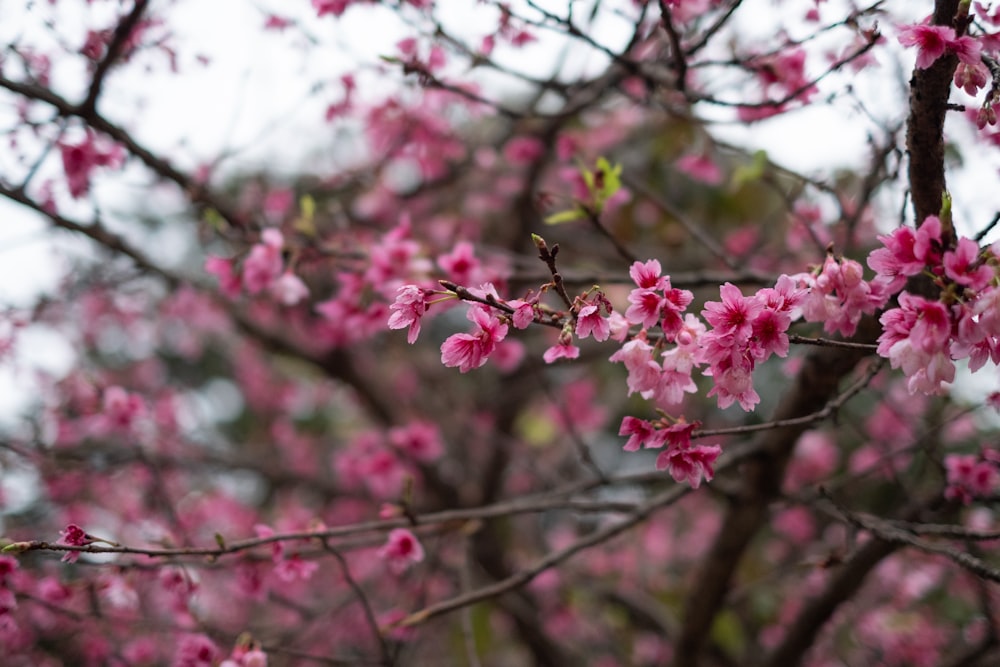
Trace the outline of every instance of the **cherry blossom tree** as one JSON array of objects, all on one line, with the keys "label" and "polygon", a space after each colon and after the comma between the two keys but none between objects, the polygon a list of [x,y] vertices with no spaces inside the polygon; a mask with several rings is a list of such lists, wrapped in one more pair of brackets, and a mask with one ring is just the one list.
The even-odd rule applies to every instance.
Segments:
[{"label": "cherry blossom tree", "polygon": [[[293,63],[302,96],[273,111],[231,98],[224,104],[168,93],[209,127],[259,121],[251,144],[201,154],[197,140],[174,139],[163,91],[186,91],[185,82],[215,69],[193,27],[205,5],[180,0],[58,0],[3,3],[0,96],[6,149],[0,158],[0,192],[11,224],[42,224],[57,277],[28,302],[4,304],[0,351],[24,409],[7,418],[0,438],[0,644],[6,665],[991,665],[1000,660],[1000,205],[997,200],[1000,9],[985,1],[740,0],[313,0],[255,5],[254,51]],[[785,157],[813,151],[813,142],[847,126],[860,141],[851,161],[815,156],[810,167]],[[46,367],[40,340],[66,348],[69,363]]]}]

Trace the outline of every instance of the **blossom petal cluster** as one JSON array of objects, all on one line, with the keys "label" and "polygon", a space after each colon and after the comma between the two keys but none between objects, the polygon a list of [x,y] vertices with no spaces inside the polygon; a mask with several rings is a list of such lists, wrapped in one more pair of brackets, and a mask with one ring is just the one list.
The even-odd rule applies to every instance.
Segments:
[{"label": "blossom petal cluster", "polygon": [[700,426],[700,422],[686,422],[682,420],[669,424],[662,420],[651,422],[634,417],[624,417],[618,434],[630,437],[623,448],[627,451],[636,451],[642,448],[663,449],[656,459],[656,469],[667,470],[677,482],[686,482],[693,488],[698,488],[703,480],[710,481],[714,478],[714,465],[722,449],[717,445],[691,445],[691,433]]},{"label": "blossom petal cluster", "polygon": [[475,324],[471,332],[454,334],[444,341],[441,347],[441,360],[446,367],[457,367],[463,373],[484,365],[499,343],[506,337],[509,326],[501,321],[492,308],[476,304],[467,311],[467,318]]},{"label": "blossom petal cluster", "polygon": [[946,53],[952,53],[958,56],[961,62],[972,65],[980,64],[979,59],[981,47],[977,40],[969,36],[956,37],[955,29],[949,26],[917,24],[900,27],[898,41],[904,46],[918,48],[916,66],[921,69],[929,68],[935,62]]},{"label": "blossom petal cluster", "polygon": [[897,289],[901,288],[907,277],[923,273],[931,276],[939,291],[937,299],[902,291],[897,297],[898,305],[885,311],[879,319],[884,329],[878,340],[878,353],[906,375],[909,393],[939,394],[955,377],[955,361],[968,358],[970,371],[976,372],[990,359],[995,366],[1000,361],[1000,288],[997,284],[997,270],[1000,260],[993,247],[981,249],[973,239],[959,238],[952,248],[945,248],[941,220],[935,216],[928,216],[916,230],[901,226],[890,235],[878,237],[884,246],[869,255],[868,264],[879,273],[878,279]]}]

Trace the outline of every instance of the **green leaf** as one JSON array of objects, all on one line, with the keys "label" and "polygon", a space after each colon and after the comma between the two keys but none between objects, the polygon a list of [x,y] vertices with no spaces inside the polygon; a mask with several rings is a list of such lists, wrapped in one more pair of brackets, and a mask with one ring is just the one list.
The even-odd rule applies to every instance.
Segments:
[{"label": "green leaf", "polygon": [[544,222],[549,225],[556,225],[586,218],[586,212],[578,207],[576,208],[563,211],[551,215],[545,218]]},{"label": "green leaf", "polygon": [[769,161],[766,151],[762,150],[758,150],[753,155],[750,164],[741,165],[733,172],[732,183],[733,187],[738,187],[748,183],[760,180],[764,175],[768,166]]},{"label": "green leaf", "polygon": [[310,195],[303,195],[300,199],[299,205],[303,218],[311,221],[315,217],[316,204],[315,199]]},{"label": "green leaf", "polygon": [[309,195],[305,195],[300,198],[299,206],[300,205],[301,216],[295,221],[294,225],[295,229],[304,235],[310,237],[316,237],[316,230],[314,222],[316,203],[314,199]]},{"label": "green leaf", "polygon": [[226,227],[226,222],[222,215],[214,208],[206,208],[203,212],[203,220],[208,226],[217,231],[223,231]]},{"label": "green leaf", "polygon": [[597,194],[601,204],[614,195],[621,188],[621,180],[620,175],[622,171],[622,164],[616,164],[612,165],[606,158],[600,157],[597,161],[597,169],[602,175],[602,185]]}]

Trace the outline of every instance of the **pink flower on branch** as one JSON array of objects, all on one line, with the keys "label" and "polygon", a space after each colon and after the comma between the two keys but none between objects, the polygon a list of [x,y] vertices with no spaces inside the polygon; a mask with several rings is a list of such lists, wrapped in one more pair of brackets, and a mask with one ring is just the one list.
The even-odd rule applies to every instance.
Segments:
[{"label": "pink flower on branch", "polygon": [[498,343],[506,337],[508,330],[508,325],[502,323],[489,307],[478,304],[469,309],[467,316],[475,325],[472,332],[451,335],[441,346],[441,358],[444,365],[450,367],[458,367],[461,373],[483,366]]},{"label": "pink flower on branch", "polygon": [[719,445],[703,446],[692,446],[691,441],[692,432],[701,425],[698,421],[688,423],[682,419],[670,424],[663,419],[652,422],[629,416],[623,419],[618,435],[628,435],[629,439],[624,446],[625,451],[638,451],[640,447],[657,449],[666,447],[657,458],[655,467],[659,470],[668,470],[676,482],[686,482],[694,488],[699,488],[702,479],[710,481],[714,476],[714,464],[721,452]]},{"label": "pink flower on branch", "polygon": [[985,261],[980,261],[980,248],[976,242],[968,238],[959,238],[955,250],[944,252],[943,263],[946,276],[955,282],[969,287],[977,292],[985,290],[996,275],[996,271]]},{"label": "pink flower on branch", "polygon": [[312,0],[312,6],[317,12],[317,17],[323,17],[324,15],[331,14],[340,17],[346,10],[353,0]]},{"label": "pink flower on branch", "polygon": [[290,270],[286,270],[275,280],[270,285],[270,294],[282,304],[288,306],[292,306],[297,304],[308,297],[309,293],[308,288],[302,280]]},{"label": "pink flower on branch", "polygon": [[[79,526],[75,524],[70,524],[64,529],[59,531],[60,537],[58,544],[69,546],[81,547],[100,542],[113,546],[118,546],[117,543],[88,534]],[[80,552],[74,551],[67,551],[62,558],[62,561],[71,563],[77,561]]]},{"label": "pink flower on branch", "polygon": [[717,445],[708,446],[699,445],[688,448],[674,448],[666,450],[657,457],[656,466],[657,470],[667,470],[676,482],[687,482],[692,488],[698,489],[703,478],[707,481],[711,481],[714,477],[714,464],[721,452],[721,448]]},{"label": "pink flower on branch", "polygon": [[966,505],[970,504],[974,498],[988,496],[992,494],[1000,481],[1000,473],[995,460],[989,460],[972,455],[947,455],[944,461],[947,474],[948,486],[944,494],[947,499],[958,500]]},{"label": "pink flower on branch", "polygon": [[955,38],[955,31],[951,27],[936,25],[910,25],[900,28],[898,40],[904,46],[911,47],[916,46],[918,50],[916,67],[920,69],[927,69],[939,58],[944,55]]},{"label": "pink flower on branch", "polygon": [[389,431],[389,442],[400,451],[418,461],[427,462],[435,461],[443,455],[444,449],[438,427],[432,423],[424,421],[415,421],[406,426],[395,427]]},{"label": "pink flower on branch", "polygon": [[412,345],[417,339],[421,326],[421,318],[426,312],[429,305],[427,291],[415,285],[404,285],[398,289],[396,300],[390,307],[391,314],[388,323],[389,329],[397,329],[408,328],[407,341]]},{"label": "pink flower on branch", "polygon": [[857,261],[828,255],[818,275],[805,275],[799,276],[810,288],[802,306],[803,317],[806,321],[823,323],[825,331],[829,333],[839,332],[845,336],[853,336],[864,313],[871,314],[885,305],[892,293],[900,287],[904,281],[894,278],[880,276],[870,282],[863,280],[863,268]]},{"label": "pink flower on branch", "polygon": [[516,299],[507,302],[507,305],[515,310],[511,316],[512,323],[516,329],[522,330],[527,328],[534,320],[535,312],[535,301],[531,301]]},{"label": "pink flower on branch", "polygon": [[[977,95],[980,89],[984,88],[989,81],[990,75],[988,68],[981,62],[970,64],[961,61],[955,70],[954,81],[956,87],[964,89],[966,93],[973,96]],[[985,126],[985,122],[981,127]]]},{"label": "pink flower on branch", "polygon": [[634,338],[626,343],[610,357],[610,361],[624,363],[628,374],[627,382],[628,388],[628,395],[639,393],[648,399],[659,382],[661,367],[654,359],[654,348],[641,338]]},{"label": "pink flower on branch", "polygon": [[254,245],[251,250],[243,265],[243,284],[248,293],[253,295],[271,287],[274,282],[278,280],[283,268],[282,248],[284,243],[283,236],[279,230],[271,228],[264,231],[261,236],[262,242]]},{"label": "pink flower on branch", "polygon": [[650,422],[635,417],[628,416],[624,417],[618,435],[630,437],[622,449],[631,452],[637,451],[656,436],[656,431],[654,427]]},{"label": "pink flower on branch", "polygon": [[403,573],[414,564],[421,562],[424,558],[424,550],[416,536],[410,530],[399,528],[390,532],[386,543],[378,551],[378,556],[385,561],[391,572],[398,575]]},{"label": "pink flower on branch", "polygon": [[749,412],[759,403],[760,397],[753,387],[752,372],[754,368],[753,361],[747,357],[737,358],[730,357],[724,359],[704,372],[713,378],[714,385],[707,395],[709,397],[718,395],[718,408],[725,409],[737,401],[743,410]]},{"label": "pink flower on branch", "polygon": [[637,286],[627,297],[631,305],[625,312],[625,319],[633,324],[637,324],[649,329],[660,323],[667,338],[672,339],[682,327],[682,314],[693,299],[692,293],[686,290],[672,288],[669,277],[660,275],[662,270],[658,260],[649,260],[643,263],[635,262],[630,269],[630,275]]},{"label": "pink flower on branch", "polygon": [[713,334],[721,336],[731,336],[737,341],[745,341],[749,339],[753,331],[752,323],[757,314],[763,309],[763,304],[753,297],[744,297],[737,287],[728,282],[720,288],[721,302],[706,302],[702,315],[714,328]]},{"label": "pink flower on branch", "polygon": [[549,364],[553,363],[559,359],[565,359],[570,360],[578,358],[580,353],[580,349],[572,344],[571,341],[566,341],[560,340],[560,342],[546,350],[543,355],[543,360]]},{"label": "pink flower on branch", "polygon": [[951,53],[957,56],[960,62],[969,67],[983,67],[980,61],[982,46],[980,41],[968,35],[957,37],[954,29],[948,26],[934,25],[909,25],[900,28],[898,40],[904,46],[918,48],[916,67],[920,69],[927,69],[946,53]]},{"label": "pink flower on branch", "polygon": [[214,256],[210,256],[206,259],[204,267],[206,272],[216,277],[219,282],[220,289],[224,295],[230,298],[235,298],[241,293],[241,279],[239,275],[234,269],[233,260]]},{"label": "pink flower on branch", "polygon": [[640,325],[647,329],[654,327],[660,319],[660,314],[667,300],[656,290],[640,288],[634,290],[629,294],[628,299],[631,304],[624,314],[629,323]]},{"label": "pink flower on branch", "polygon": [[879,318],[884,330],[878,340],[878,354],[889,359],[893,368],[901,368],[908,379],[908,390],[912,394],[918,391],[926,394],[942,392],[944,384],[952,382],[955,376],[955,367],[951,358],[950,343],[952,328],[952,316],[943,304],[904,292],[899,297],[899,307],[887,311]]},{"label": "pink flower on branch", "polygon": [[437,264],[446,274],[448,279],[456,284],[463,285],[478,284],[481,280],[480,262],[475,256],[475,252],[471,243],[463,241],[456,244],[450,253],[442,255],[437,258]]},{"label": "pink flower on branch", "polygon": [[109,148],[99,147],[94,134],[88,131],[83,141],[77,144],[69,144],[63,143],[59,144],[61,159],[71,196],[75,199],[81,198],[89,191],[92,171],[97,167],[119,167],[124,161],[124,151],[119,145],[113,145]]},{"label": "pink flower on branch", "polygon": [[600,294],[594,301],[585,303],[577,313],[576,335],[582,339],[592,335],[596,341],[606,341],[611,335],[610,321],[602,315],[602,311],[610,312],[610,305]]},{"label": "pink flower on branch", "polygon": [[715,161],[709,155],[691,154],[679,158],[676,163],[677,168],[685,173],[694,180],[700,181],[709,185],[719,185],[723,179],[722,171]]},{"label": "pink flower on branch", "polygon": [[667,287],[668,281],[667,277],[661,276],[662,270],[661,264],[658,260],[652,259],[645,262],[634,262],[629,271],[630,276],[640,289],[661,290]]}]

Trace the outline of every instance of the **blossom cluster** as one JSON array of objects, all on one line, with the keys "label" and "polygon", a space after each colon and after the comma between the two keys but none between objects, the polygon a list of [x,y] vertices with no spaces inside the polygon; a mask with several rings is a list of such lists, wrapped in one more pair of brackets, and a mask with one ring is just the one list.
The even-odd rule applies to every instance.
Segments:
[{"label": "blossom cluster", "polygon": [[279,302],[288,306],[297,304],[308,296],[308,289],[301,279],[289,269],[285,269],[283,256],[284,238],[280,230],[272,227],[262,231],[260,242],[252,246],[247,257],[242,261],[241,272],[237,272],[237,268],[233,260],[212,256],[206,260],[205,270],[218,278],[222,292],[231,297],[236,297],[243,289],[251,296],[267,291]]},{"label": "blossom cluster", "polygon": [[[944,248],[941,220],[931,215],[916,230],[904,226],[880,238],[884,246],[871,252],[867,262],[877,275],[866,281],[861,263],[831,254],[812,272],[780,277],[775,284],[748,296],[730,282],[720,287],[720,301],[706,301],[699,316],[686,312],[693,301],[692,292],[674,287],[657,259],[633,263],[629,272],[634,285],[623,314],[617,311],[604,292],[595,287],[576,298],[565,312],[543,306],[539,297],[554,284],[524,298],[505,300],[490,282],[473,289],[446,283],[447,291],[431,290],[410,284],[399,287],[390,311],[389,328],[408,329],[407,341],[414,343],[420,331],[420,323],[435,300],[458,298],[471,301],[466,315],[473,325],[471,331],[450,335],[441,346],[441,362],[464,373],[484,366],[513,327],[521,330],[533,323],[560,326],[558,341],[542,355],[547,364],[580,355],[574,339],[616,340],[621,346],[609,358],[626,366],[628,395],[637,393],[663,411],[681,408],[685,395],[697,392],[694,370],[713,379],[707,397],[715,396],[721,409],[736,403],[749,412],[761,401],[751,379],[756,366],[773,356],[786,357],[789,349],[788,329],[794,321],[821,322],[826,332],[854,336],[862,317],[880,312],[895,295],[898,305],[882,312],[878,352],[906,375],[909,392],[936,393],[955,378],[954,360],[967,356],[975,372],[989,359],[1000,361],[1000,293],[995,272],[1000,261],[993,249],[981,250],[972,239],[960,238],[953,249]],[[717,448],[694,447],[670,436],[675,433],[691,434],[692,427],[625,417],[620,434],[629,436],[626,451],[670,445],[657,459],[657,466],[697,487],[703,477],[710,480]],[[926,271],[942,291],[938,300],[902,291],[909,278]],[[452,275],[468,277],[467,272],[453,270]]]},{"label": "blossom cluster", "polygon": [[889,359],[893,368],[900,368],[906,376],[910,393],[940,393],[955,377],[955,360],[969,358],[969,369],[974,372],[983,367],[987,360],[1000,364],[1000,288],[997,284],[997,268],[1000,263],[996,247],[981,249],[973,239],[959,238],[954,248],[945,248],[942,223],[938,216],[928,216],[916,230],[901,226],[891,234],[878,237],[884,247],[871,252],[868,264],[896,290],[902,288],[908,277],[926,273],[940,293],[936,299],[903,291],[898,295],[898,306],[885,311],[879,319],[884,331],[879,338],[878,354]]}]

